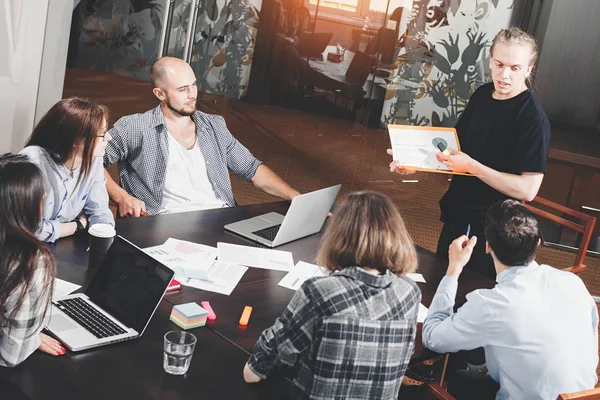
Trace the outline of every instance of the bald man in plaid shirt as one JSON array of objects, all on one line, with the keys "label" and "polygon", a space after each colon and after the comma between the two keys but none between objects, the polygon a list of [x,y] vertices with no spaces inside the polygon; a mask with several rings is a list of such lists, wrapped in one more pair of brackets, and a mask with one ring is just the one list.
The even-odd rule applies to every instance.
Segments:
[{"label": "bald man in plaid shirt", "polygon": [[222,117],[203,113],[196,110],[197,87],[194,72],[188,64],[177,58],[163,57],[154,64],[151,74],[154,95],[160,100],[160,105],[145,113],[122,117],[109,132],[113,139],[108,142],[104,159],[105,168],[117,161],[122,188],[105,172],[109,197],[118,204],[120,216],[137,217],[146,213],[150,215],[234,206],[236,202],[232,193],[229,171],[233,172],[237,177],[246,179],[265,192],[289,201],[299,194],[270,169],[259,161],[240,143],[229,132]]}]

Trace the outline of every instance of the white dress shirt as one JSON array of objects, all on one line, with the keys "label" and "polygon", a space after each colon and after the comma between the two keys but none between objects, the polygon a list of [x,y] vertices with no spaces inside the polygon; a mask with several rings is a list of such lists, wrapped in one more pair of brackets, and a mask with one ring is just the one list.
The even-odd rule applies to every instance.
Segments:
[{"label": "white dress shirt", "polygon": [[581,280],[573,274],[533,262],[526,267],[511,267],[497,275],[497,286],[492,289],[475,290],[467,295],[467,302],[454,314],[453,309],[458,282],[455,278],[446,276],[442,280],[435,295],[423,326],[422,337],[424,346],[440,353],[468,350],[483,347],[490,376],[501,385],[496,399],[555,400],[560,393],[592,389],[597,381],[596,368],[598,364],[598,313],[595,303]]},{"label": "white dress shirt", "polygon": [[168,133],[169,154],[163,191],[163,201],[158,214],[171,213],[225,207],[226,203],[218,199],[208,177],[206,162],[199,147],[195,144],[192,149],[186,149]]}]

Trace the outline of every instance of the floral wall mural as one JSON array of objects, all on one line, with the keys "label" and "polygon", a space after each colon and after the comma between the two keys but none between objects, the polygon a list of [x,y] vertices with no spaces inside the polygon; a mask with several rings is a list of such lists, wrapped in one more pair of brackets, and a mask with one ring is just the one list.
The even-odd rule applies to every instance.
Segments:
[{"label": "floral wall mural", "polygon": [[149,71],[151,66],[156,59],[158,41],[160,37],[165,0],[82,0],[73,16],[80,19],[79,24],[82,28],[79,35],[76,60],[76,67],[91,69],[132,77],[142,80],[149,80]]},{"label": "floral wall mural", "polygon": [[404,45],[404,51],[400,54],[398,67],[393,73],[392,85],[388,86],[381,120],[385,123],[393,123],[442,126],[454,126],[474,90],[486,81],[489,71],[489,49],[492,39],[500,29],[508,27],[512,11],[513,0],[414,0]]},{"label": "floral wall mural", "polygon": [[[209,1],[200,1],[192,54],[191,65],[195,72],[198,79],[199,91],[231,97],[241,97],[245,92],[248,82],[257,29],[261,0],[213,0]],[[176,1],[173,19],[171,35],[169,43],[169,54],[181,57],[183,50],[188,17],[191,0]]]},{"label": "floral wall mural", "polygon": [[[157,49],[161,31],[165,0],[82,0],[80,15],[82,28],[80,35],[76,67],[89,68],[136,78],[142,80],[149,80],[150,69],[157,56]],[[240,97],[246,92],[257,29],[259,12],[262,0],[202,0],[199,6],[191,63],[198,79],[199,91],[231,97]],[[173,5],[173,15],[167,54],[182,58],[191,0],[176,0]]]}]

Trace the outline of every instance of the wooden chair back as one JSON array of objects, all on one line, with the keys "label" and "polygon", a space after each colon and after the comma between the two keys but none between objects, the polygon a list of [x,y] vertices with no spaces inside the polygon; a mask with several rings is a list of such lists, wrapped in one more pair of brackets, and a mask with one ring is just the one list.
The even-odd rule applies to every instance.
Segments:
[{"label": "wooden chair back", "polygon": [[446,389],[436,382],[427,382],[426,393],[425,400],[456,400],[456,398],[449,394]]},{"label": "wooden chair back", "polygon": [[594,388],[594,389],[577,392],[568,394],[566,393],[560,394],[557,398],[557,400],[596,400],[600,399],[600,388]]},{"label": "wooden chair back", "polygon": [[[565,269],[578,275],[586,269],[584,262],[586,254],[593,232],[596,221],[596,218],[587,214],[580,212],[538,196],[536,196],[532,202],[524,205],[535,215],[551,221],[555,223],[573,230],[582,234],[582,236],[576,258],[573,266]],[[544,209],[536,207],[532,203],[538,204],[546,208],[561,213],[562,215],[558,215]],[[566,216],[570,217],[567,220]]]}]

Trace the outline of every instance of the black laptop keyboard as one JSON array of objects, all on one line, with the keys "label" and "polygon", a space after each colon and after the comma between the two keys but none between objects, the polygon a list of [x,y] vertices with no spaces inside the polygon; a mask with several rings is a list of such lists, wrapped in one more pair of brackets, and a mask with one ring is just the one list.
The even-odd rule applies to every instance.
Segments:
[{"label": "black laptop keyboard", "polygon": [[256,235],[266,239],[272,241],[274,240],[282,224],[278,224],[280,225],[277,225],[266,228],[253,232],[252,233]]},{"label": "black laptop keyboard", "polygon": [[80,298],[73,298],[71,299],[61,300],[55,303],[58,308],[74,320],[91,333],[98,338],[103,338],[120,335],[127,332],[110,320],[95,308],[89,304],[84,300]]}]

